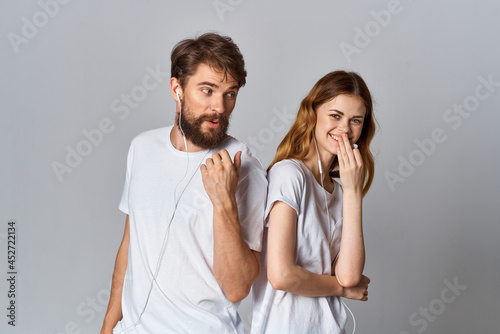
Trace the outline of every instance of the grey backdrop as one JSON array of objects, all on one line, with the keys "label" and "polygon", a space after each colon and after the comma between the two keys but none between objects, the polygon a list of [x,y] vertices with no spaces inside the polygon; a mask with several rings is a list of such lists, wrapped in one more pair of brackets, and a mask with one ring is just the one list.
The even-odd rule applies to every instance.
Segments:
[{"label": "grey backdrop", "polygon": [[[131,139],[142,131],[172,124],[175,106],[168,89],[169,57],[172,46],[183,38],[211,30],[230,35],[240,47],[246,59],[249,81],[240,93],[229,132],[250,145],[265,167],[271,161],[276,147],[291,124],[300,101],[322,75],[336,69],[352,69],[363,75],[375,98],[375,112],[380,126],[373,144],[376,156],[376,178],[364,204],[364,226],[367,254],[366,274],[372,279],[368,303],[348,301],[357,319],[357,333],[395,334],[434,333],[498,333],[499,264],[499,143],[495,133],[500,123],[500,45],[498,41],[500,3],[496,1],[461,1],[389,0],[363,1],[289,0],[91,1],[63,0],[19,1],[10,0],[0,2],[1,85],[1,136],[0,259],[3,272],[0,285],[1,333],[96,333],[100,328],[106,307],[114,261],[122,235],[125,217],[117,208],[123,186],[127,152]],[[7,324],[10,304],[7,259],[8,220],[16,220],[16,327]],[[248,298],[240,306],[241,317],[249,325],[251,304]],[[155,73],[144,86],[143,80],[151,71]]]}]

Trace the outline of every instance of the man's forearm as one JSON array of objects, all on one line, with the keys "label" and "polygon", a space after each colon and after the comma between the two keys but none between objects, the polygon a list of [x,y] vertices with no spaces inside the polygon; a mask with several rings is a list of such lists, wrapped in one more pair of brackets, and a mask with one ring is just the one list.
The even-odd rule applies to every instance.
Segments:
[{"label": "man's forearm", "polygon": [[112,331],[115,326],[122,317],[121,300],[122,293],[123,287],[123,283],[124,275],[122,276],[115,272],[113,275],[113,281],[111,291],[110,298],[107,310],[104,320],[102,329],[100,334],[105,334],[112,333]]},{"label": "man's forearm", "polygon": [[120,245],[116,259],[113,275],[112,284],[109,303],[108,306],[101,331],[101,334],[110,334],[115,326],[122,317],[121,301],[125,274],[128,262],[129,238],[130,240],[129,227],[129,218],[127,214],[124,234],[121,245]]},{"label": "man's forearm", "polygon": [[228,201],[221,205],[214,206],[213,226],[214,232],[214,274],[219,284],[229,300],[233,302],[237,302],[245,298],[248,294],[259,273],[259,266],[258,253],[251,250],[243,239],[236,203],[234,199]]}]

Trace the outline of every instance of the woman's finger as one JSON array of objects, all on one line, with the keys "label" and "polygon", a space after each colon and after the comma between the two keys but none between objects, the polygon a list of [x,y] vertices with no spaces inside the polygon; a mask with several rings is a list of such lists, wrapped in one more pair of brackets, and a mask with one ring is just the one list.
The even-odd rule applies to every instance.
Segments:
[{"label": "woman's finger", "polygon": [[354,149],[353,152],[354,158],[358,166],[362,166],[363,162],[362,156],[359,150],[360,149]]},{"label": "woman's finger", "polygon": [[356,159],[355,157],[348,138],[347,134],[342,134],[341,139],[347,159],[344,159],[347,161],[351,163],[356,161]]},{"label": "woman's finger", "polygon": [[344,159],[345,155],[343,153],[343,149],[339,140],[337,140],[337,144],[338,146],[337,151],[337,155],[339,163],[339,170],[344,170],[345,166],[345,162]]}]

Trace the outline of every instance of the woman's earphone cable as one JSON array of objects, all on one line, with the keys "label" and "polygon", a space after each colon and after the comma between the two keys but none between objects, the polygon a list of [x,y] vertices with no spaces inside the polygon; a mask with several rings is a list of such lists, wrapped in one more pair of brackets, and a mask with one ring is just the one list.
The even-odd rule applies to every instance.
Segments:
[{"label": "woman's earphone cable", "polygon": [[[320,156],[316,141],[315,136],[313,137],[315,146],[318,158],[318,163],[320,175],[321,185],[324,191],[325,189],[323,179],[322,165]],[[355,334],[356,324],[354,315],[350,309],[345,303],[342,299],[341,301],[342,303],[347,309],[350,313],[353,319],[353,330],[352,334]],[[327,197],[326,198],[326,194],[323,190],[323,193],[325,201],[325,205],[327,213],[327,218],[330,219]],[[329,224],[330,232],[330,238],[331,236],[331,224]],[[358,146],[354,144],[356,149]]]}]

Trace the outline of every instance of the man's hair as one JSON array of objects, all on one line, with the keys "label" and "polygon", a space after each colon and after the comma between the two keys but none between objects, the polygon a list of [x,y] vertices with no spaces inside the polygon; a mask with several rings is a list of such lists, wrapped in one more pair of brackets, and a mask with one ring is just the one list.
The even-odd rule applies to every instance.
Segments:
[{"label": "man's hair", "polygon": [[194,75],[199,65],[203,64],[207,65],[214,70],[223,72],[226,80],[228,74],[236,80],[239,88],[245,85],[246,81],[246,71],[243,57],[238,47],[230,37],[219,35],[215,33],[206,33],[198,37],[183,40],[176,44],[171,53],[171,76],[178,79],[182,88],[184,88],[187,81],[190,76]]}]

